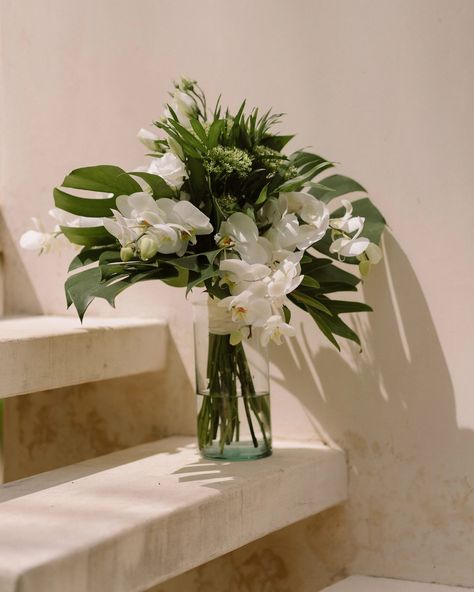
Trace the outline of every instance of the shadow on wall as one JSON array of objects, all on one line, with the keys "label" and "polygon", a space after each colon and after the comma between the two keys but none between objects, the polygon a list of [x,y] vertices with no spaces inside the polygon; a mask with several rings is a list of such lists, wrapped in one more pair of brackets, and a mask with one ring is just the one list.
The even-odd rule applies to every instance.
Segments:
[{"label": "shadow on wall", "polygon": [[6,280],[4,283],[5,291],[4,299],[5,307],[5,314],[42,314],[42,308],[35,289],[22,262],[21,257],[18,256],[19,246],[14,240],[8,229],[5,219],[0,208],[0,246],[4,254],[4,272]]},{"label": "shadow on wall", "polygon": [[[304,338],[273,350],[273,359],[284,376],[278,381],[288,392],[294,392],[315,422],[322,438],[347,450],[351,480],[349,505],[340,511],[340,522],[334,535],[342,544],[341,550],[352,571],[370,574],[413,578],[465,585],[474,585],[474,568],[472,564],[472,529],[474,525],[474,475],[472,460],[474,442],[473,431],[457,426],[454,390],[449,372],[428,306],[417,278],[405,254],[392,236],[388,235],[385,241],[386,258],[363,288],[367,300],[375,309],[364,321],[354,320],[365,350],[360,355],[357,348],[345,346],[343,357],[334,349],[323,347],[312,354],[308,337],[315,327],[306,322],[299,329]],[[306,539],[316,553],[321,553],[325,543],[315,532]],[[304,376],[305,380],[296,380],[296,376]]]}]

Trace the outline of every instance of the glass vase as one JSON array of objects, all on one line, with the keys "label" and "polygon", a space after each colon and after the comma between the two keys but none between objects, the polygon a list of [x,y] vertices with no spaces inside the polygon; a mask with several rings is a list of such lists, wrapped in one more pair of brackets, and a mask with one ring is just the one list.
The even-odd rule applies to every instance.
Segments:
[{"label": "glass vase", "polygon": [[236,345],[231,344],[230,335],[210,310],[209,298],[205,295],[193,298],[195,362],[197,403],[197,433],[199,449],[204,458],[238,461],[262,458],[270,455],[272,451],[271,434],[268,350],[260,344],[260,330],[253,330],[251,336]]}]

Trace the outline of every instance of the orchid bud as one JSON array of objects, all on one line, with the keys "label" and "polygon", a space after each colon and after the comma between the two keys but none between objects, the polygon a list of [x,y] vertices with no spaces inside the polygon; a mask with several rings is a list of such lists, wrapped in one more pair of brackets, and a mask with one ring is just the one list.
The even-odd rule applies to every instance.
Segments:
[{"label": "orchid bud", "polygon": [[147,260],[153,257],[158,251],[158,244],[154,239],[149,236],[143,236],[139,241],[138,245],[140,252],[140,258],[143,260]]},{"label": "orchid bud", "polygon": [[127,262],[131,260],[132,259],[134,255],[134,251],[132,247],[128,246],[124,247],[122,247],[120,251],[120,257],[123,262]]}]

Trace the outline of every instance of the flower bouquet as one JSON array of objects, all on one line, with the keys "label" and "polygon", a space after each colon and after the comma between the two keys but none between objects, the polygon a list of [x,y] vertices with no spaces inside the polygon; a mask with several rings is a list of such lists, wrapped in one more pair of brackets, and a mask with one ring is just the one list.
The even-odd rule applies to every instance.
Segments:
[{"label": "flower bouquet", "polygon": [[366,196],[351,202],[342,198],[336,208],[329,209],[331,201],[353,192],[366,192],[358,182],[339,174],[322,175],[334,167],[334,163],[306,150],[285,154],[283,150],[293,137],[274,131],[282,116],[268,111],[260,115],[258,108],[246,113],[245,100],[235,114],[221,108],[220,97],[214,109],[208,110],[205,94],[194,80],[181,79],[175,86],[162,118],[154,123],[158,134],[142,129],[137,136],[149,150],[150,164],[130,172],[111,165],[90,166],[72,171],[54,191],[55,208],[50,212],[58,224],[50,234],[39,226],[21,236],[22,247],[46,252],[65,239],[82,248],[69,265],[70,275],[65,284],[67,305],[74,305],[81,319],[94,298],[103,298],[113,305],[116,297],[129,286],[143,281],[159,280],[189,292],[198,287],[201,294],[195,306],[196,372],[198,399],[198,443],[204,455],[216,458],[255,458],[271,454],[270,414],[266,346],[296,333],[291,324],[291,307],[296,306],[308,313],[327,339],[339,350],[338,336],[360,343],[357,335],[341,318],[341,314],[372,310],[366,304],[329,297],[336,292],[356,291],[361,278],[336,265],[340,262],[357,266],[363,277],[381,257],[379,244],[386,220]]}]

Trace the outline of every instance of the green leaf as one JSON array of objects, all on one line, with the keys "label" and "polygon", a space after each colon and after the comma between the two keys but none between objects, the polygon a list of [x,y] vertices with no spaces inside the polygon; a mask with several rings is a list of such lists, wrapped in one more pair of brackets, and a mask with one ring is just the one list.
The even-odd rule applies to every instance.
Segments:
[{"label": "green leaf", "polygon": [[358,191],[366,192],[366,189],[353,179],[345,176],[336,174],[321,180],[322,185],[324,185],[324,188],[320,187],[311,187],[308,192],[318,199],[326,203],[339,196]]},{"label": "green leaf", "polygon": [[261,144],[267,147],[280,152],[295,136],[293,135],[273,135],[262,138]]},{"label": "green leaf", "polygon": [[219,119],[214,121],[211,125],[208,133],[208,137],[207,144],[209,149],[216,147],[218,143],[218,140],[224,124],[224,120]]},{"label": "green leaf", "polygon": [[186,290],[186,295],[195,287],[201,284],[203,284],[208,280],[215,277],[219,274],[219,269],[211,265],[205,269],[197,273],[197,272],[190,271]]},{"label": "green leaf", "polygon": [[286,324],[287,322],[288,324],[291,320],[291,313],[290,309],[286,306],[284,304],[283,309],[283,311]]},{"label": "green leaf", "polygon": [[205,130],[201,123],[200,123],[198,119],[194,118],[191,118],[190,121],[192,127],[194,131],[198,137],[204,145],[207,145],[207,135]]},{"label": "green leaf", "polygon": [[172,287],[176,287],[181,288],[186,287],[188,283],[189,271],[185,269],[175,268],[178,273],[177,276],[170,279],[163,279],[162,281],[168,285]]},{"label": "green leaf", "polygon": [[278,189],[279,192],[288,192],[297,191],[301,189],[307,181],[311,180],[315,176],[325,168],[327,168],[325,163],[319,163],[305,172],[292,179],[290,179],[282,184]]},{"label": "green leaf", "polygon": [[309,307],[305,307],[306,310],[314,320],[321,331],[332,344],[336,347],[338,351],[341,351],[338,343],[333,334],[333,332],[328,324],[321,314],[320,314],[315,310]]},{"label": "green leaf", "polygon": [[189,170],[189,181],[191,192],[195,201],[195,205],[199,205],[199,202],[208,194],[209,190],[206,178],[205,170],[201,160],[193,158],[188,158],[187,162],[187,166]]},{"label": "green leaf", "polygon": [[255,202],[255,206],[259,206],[264,204],[263,203],[267,200],[269,184],[266,184],[262,189],[256,201]]},{"label": "green leaf", "polygon": [[199,273],[203,270],[208,268],[208,266],[213,264],[216,257],[222,250],[222,249],[215,250],[187,256],[170,259],[165,260],[167,263],[176,267]]},{"label": "green leaf", "polygon": [[319,174],[328,169],[333,167],[335,164],[322,157],[313,153],[302,151],[298,151],[290,156],[290,162],[299,169],[299,174],[303,175],[309,172],[313,168],[317,167],[317,173]]},{"label": "green leaf", "polygon": [[[336,284],[342,286],[342,290],[355,290],[357,285],[360,283],[360,278],[353,274],[339,268],[333,264],[331,260],[314,258],[316,259],[311,263],[302,265],[302,273],[305,275],[309,275],[318,281],[322,292],[326,292],[328,284]],[[322,263],[318,265],[319,261]]]},{"label": "green leaf", "polygon": [[99,165],[97,166],[85,167],[73,170],[70,174],[66,176],[62,184],[63,188],[64,187],[109,193],[113,193],[115,197],[122,194],[127,195],[141,191],[140,185],[122,169],[118,167],[110,165]]},{"label": "green leaf", "polygon": [[289,295],[290,300],[298,304],[303,304],[304,307],[314,309],[325,313],[330,316],[332,315],[331,311],[323,304],[319,301],[308,294],[301,292],[298,288]]},{"label": "green leaf", "polygon": [[[69,266],[68,271],[72,271],[83,266],[86,266],[90,264],[98,261],[100,257],[103,253],[112,249],[115,245],[106,245],[108,246],[94,247],[90,248],[84,247],[81,251],[71,262]],[[118,257],[119,255],[119,251],[116,251]]]},{"label": "green leaf", "polygon": [[203,152],[205,149],[205,147],[201,141],[177,121],[175,120],[170,120],[170,123],[175,129],[179,134],[184,142],[188,145],[194,148],[199,152]]},{"label": "green leaf", "polygon": [[314,278],[308,275],[305,275],[300,285],[311,288],[316,288],[316,289],[320,288],[320,283]]},{"label": "green leaf", "polygon": [[348,301],[336,300],[332,300],[324,298],[322,301],[331,312],[335,315],[346,313],[365,312],[371,312],[372,308],[368,305],[364,303],[360,302]]},{"label": "green leaf", "polygon": [[111,209],[116,207],[115,206],[116,197],[101,199],[87,198],[83,198],[69,194],[57,188],[56,187],[53,191],[54,202],[56,207],[76,215],[88,217],[108,217],[112,215]]},{"label": "green leaf", "polygon": [[92,297],[104,298],[113,308],[115,305],[115,300],[117,296],[127,288],[134,284],[144,281],[170,279],[176,275],[174,270],[168,266],[165,267],[133,274],[119,279],[115,278],[113,281],[106,284],[100,285],[94,293]]},{"label": "green leaf", "polygon": [[152,191],[154,199],[165,198],[171,198],[176,197],[176,191],[172,188],[158,175],[150,173],[144,172],[130,172],[129,174],[140,178],[144,180],[150,187]]},{"label": "green leaf", "polygon": [[85,270],[70,276],[65,283],[65,288],[68,307],[73,303],[82,322],[82,320],[87,309],[93,300],[98,297],[107,300],[113,307],[115,304],[115,297],[131,285],[142,281],[151,280],[158,280],[170,279],[178,274],[172,267],[166,265],[154,269],[141,272],[132,271],[117,275],[106,281],[102,280],[102,273],[99,267]]},{"label": "green leaf", "polygon": [[103,226],[91,227],[74,227],[60,226],[61,230],[66,237],[71,243],[91,247],[101,245],[110,245],[113,238]]},{"label": "green leaf", "polygon": [[345,323],[337,316],[327,317],[329,316],[324,316],[324,321],[329,328],[334,334],[339,336],[353,341],[360,346],[361,344],[360,340],[357,334]]},{"label": "green leaf", "polygon": [[86,270],[73,275],[68,278],[65,283],[65,289],[68,308],[72,303],[74,305],[82,322],[82,320],[86,310],[94,298],[93,293],[100,286],[101,274],[99,268],[95,268]]}]

